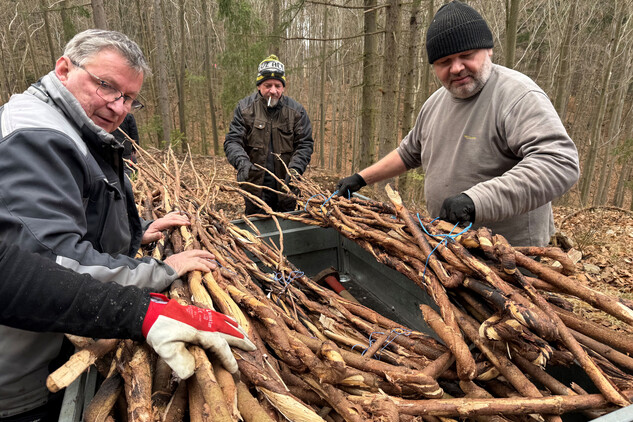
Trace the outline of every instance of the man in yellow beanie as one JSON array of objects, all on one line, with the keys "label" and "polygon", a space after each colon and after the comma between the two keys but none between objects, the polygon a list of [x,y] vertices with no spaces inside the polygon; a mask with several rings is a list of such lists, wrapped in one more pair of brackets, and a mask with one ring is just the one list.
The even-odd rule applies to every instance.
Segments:
[{"label": "man in yellow beanie", "polygon": [[[254,185],[268,187],[281,192],[279,184],[270,174],[253,165],[258,164],[266,168],[288,184],[292,178],[283,163],[288,167],[289,171],[298,175],[302,175],[310,161],[313,150],[313,143],[311,122],[303,106],[291,98],[283,95],[286,83],[284,64],[274,55],[270,55],[259,64],[256,81],[257,91],[247,97],[240,100],[234,112],[234,116],[224,142],[224,150],[229,163],[237,169],[237,182],[248,182]],[[242,188],[262,199],[274,210],[283,212],[295,210],[296,202],[293,198],[250,185],[246,185]],[[262,213],[260,206],[245,198],[245,215]],[[275,155],[280,155],[283,164]]]}]

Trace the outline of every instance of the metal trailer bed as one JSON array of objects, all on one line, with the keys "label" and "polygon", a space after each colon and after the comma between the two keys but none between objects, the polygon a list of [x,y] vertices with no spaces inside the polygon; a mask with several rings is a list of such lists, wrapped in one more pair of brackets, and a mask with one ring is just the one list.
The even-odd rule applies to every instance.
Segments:
[{"label": "metal trailer bed", "polygon": [[[431,298],[413,282],[400,273],[377,262],[373,256],[355,243],[341,235],[335,229],[312,226],[288,220],[278,220],[283,233],[284,247],[284,255],[300,270],[310,277],[331,266],[337,269],[341,277],[341,284],[360,302],[387,317],[409,328],[437,337],[423,320],[419,306],[423,303],[438,309]],[[66,389],[59,422],[80,422],[84,404],[88,403],[95,391],[97,377],[94,367]],[[567,384],[572,380],[590,392],[596,391],[591,382],[582,372],[563,369],[551,374]],[[279,246],[279,234],[276,224],[270,219],[252,219],[253,224],[259,229],[262,239],[271,239]],[[597,422],[633,422],[633,405],[593,420]],[[587,421],[586,417],[579,415],[562,415],[565,422]],[[251,231],[241,219],[232,222],[241,228]]]}]

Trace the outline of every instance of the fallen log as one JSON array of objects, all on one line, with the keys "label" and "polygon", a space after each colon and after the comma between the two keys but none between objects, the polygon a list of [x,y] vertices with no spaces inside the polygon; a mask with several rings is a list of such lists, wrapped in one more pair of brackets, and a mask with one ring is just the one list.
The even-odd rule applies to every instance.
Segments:
[{"label": "fallen log", "polygon": [[[608,402],[600,393],[580,396],[519,397],[486,399],[470,398],[414,400],[407,400],[399,398],[393,398],[398,410],[402,414],[421,416],[455,417],[464,418],[486,415],[496,415],[500,414],[508,415],[543,414],[561,415],[567,413],[593,409],[613,409]],[[358,404],[368,405],[375,398],[370,396],[361,397],[353,396],[349,399]],[[633,391],[625,391],[626,396],[630,399],[633,395]]]},{"label": "fallen log", "polygon": [[104,339],[93,343],[72,355],[70,359],[59,368],[48,376],[46,384],[49,391],[56,392],[68,386],[90,367],[98,359],[114,349],[119,341],[116,339]]}]

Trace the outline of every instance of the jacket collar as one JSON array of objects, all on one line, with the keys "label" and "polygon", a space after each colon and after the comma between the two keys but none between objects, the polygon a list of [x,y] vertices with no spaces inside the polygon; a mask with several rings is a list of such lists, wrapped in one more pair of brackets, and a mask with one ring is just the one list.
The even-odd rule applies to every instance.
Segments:
[{"label": "jacket collar", "polygon": [[37,82],[29,87],[26,92],[34,96],[53,107],[68,117],[80,130],[80,132],[85,134],[88,132],[94,134],[94,138],[97,138],[103,142],[118,147],[122,146],[113,136],[97,125],[88,117],[78,101],[62,83],[52,70]]}]

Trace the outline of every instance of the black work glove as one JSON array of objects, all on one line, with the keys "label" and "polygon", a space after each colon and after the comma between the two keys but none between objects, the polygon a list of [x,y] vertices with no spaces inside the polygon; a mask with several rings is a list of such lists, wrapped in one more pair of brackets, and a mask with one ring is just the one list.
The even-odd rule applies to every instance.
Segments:
[{"label": "black work glove", "polygon": [[357,173],[342,179],[338,182],[336,190],[338,191],[337,195],[346,197],[350,198],[353,193],[359,190],[363,187],[367,185],[366,181]]},{"label": "black work glove", "polygon": [[284,180],[285,184],[289,186],[294,176],[295,179],[299,179],[300,174],[298,170],[294,168],[289,168]]},{"label": "black work glove", "polygon": [[252,163],[248,160],[242,160],[238,166],[237,171],[237,181],[239,182],[243,182],[247,180],[251,169],[253,167]]},{"label": "black work glove", "polygon": [[457,223],[474,222],[475,218],[475,206],[472,200],[468,195],[461,193],[461,194],[445,199],[441,208],[439,218],[452,223]]}]

